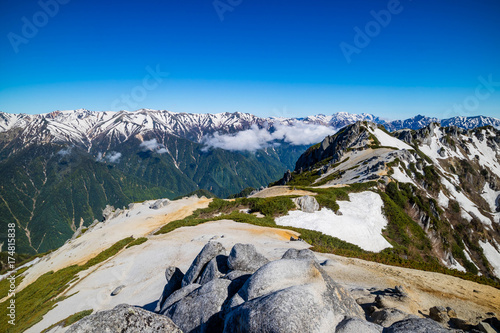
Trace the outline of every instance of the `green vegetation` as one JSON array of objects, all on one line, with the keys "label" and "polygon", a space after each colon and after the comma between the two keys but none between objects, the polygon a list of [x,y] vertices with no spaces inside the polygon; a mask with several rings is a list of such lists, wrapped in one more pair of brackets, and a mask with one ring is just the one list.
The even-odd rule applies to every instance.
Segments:
[{"label": "green vegetation", "polygon": [[[0,217],[0,228],[6,229],[6,223],[20,224],[16,231],[17,252],[31,255],[58,248],[74,235],[73,221],[78,224],[83,218],[84,226],[88,226],[96,219],[101,221],[103,208],[108,204],[117,207],[123,207],[130,203],[161,198],[173,198],[188,193],[224,197],[248,187],[258,188],[282,176],[284,171],[293,167],[297,159],[307,147],[284,143],[266,152],[234,152],[218,149],[202,151],[203,145],[181,138],[168,136],[163,143],[168,150],[177,152],[175,162],[170,154],[138,151],[140,142],[133,138],[111,149],[123,154],[117,164],[105,160],[96,161],[96,155],[102,148],[95,144],[91,153],[77,147],[69,148],[70,154],[58,154],[65,146],[56,144],[32,145],[25,147],[16,147],[16,152],[7,147],[0,153]],[[6,234],[0,234],[0,242],[6,243]],[[23,229],[29,224],[29,235]]]},{"label": "green vegetation", "polygon": [[126,248],[129,248],[133,246],[139,245],[145,243],[148,239],[145,237],[141,237],[136,239],[135,240],[128,244]]},{"label": "green vegetation", "polygon": [[292,178],[287,184],[287,185],[294,186],[307,186],[313,184],[320,176],[319,172],[314,170],[312,171],[305,171],[301,173],[292,172]]},{"label": "green vegetation", "polygon": [[67,327],[89,315],[92,314],[93,310],[91,309],[89,310],[84,310],[69,316],[66,318],[52,325],[46,329],[45,329],[40,333],[45,333],[56,327]]},{"label": "green vegetation", "polygon": [[7,306],[9,299],[0,304],[0,327],[8,328],[6,332],[22,332],[42,320],[44,315],[52,309],[59,302],[66,298],[63,294],[68,291],[69,283],[77,279],[78,273],[104,261],[116,254],[128,244],[134,240],[131,236],[116,243],[93,258],[81,266],[75,265],[67,267],[56,272],[50,271],[41,276],[35,281],[16,294],[16,324],[14,327],[6,322],[10,319],[7,316]]},{"label": "green vegetation", "polygon": [[251,187],[247,187],[240,192],[236,194],[231,194],[233,195],[228,196],[228,199],[231,199],[245,197],[249,196],[252,192],[256,190],[255,188]]},{"label": "green vegetation", "polygon": [[[435,272],[451,275],[500,288],[500,283],[482,276],[480,277],[471,273],[465,273],[445,268],[433,257],[431,252],[432,248],[429,240],[420,226],[410,218],[403,208],[396,204],[388,194],[379,192],[384,202],[384,210],[389,222],[384,234],[393,247],[386,249],[379,253],[374,253],[363,250],[357,246],[317,231],[276,225],[273,218],[276,212],[272,209],[279,209],[281,214],[286,212],[288,206],[287,201],[291,202],[290,197],[275,197],[263,199],[237,199],[233,201],[227,201],[216,199],[206,209],[198,209],[190,216],[184,219],[171,222],[159,230],[156,234],[164,234],[181,227],[195,226],[206,222],[227,219],[237,222],[261,226],[297,231],[303,240],[312,245],[312,250],[319,252],[329,253],[368,260],[384,264]],[[377,182],[359,183],[340,188],[330,188],[324,189],[301,187],[301,189],[316,192],[316,198],[331,207],[335,207],[337,200],[348,200],[348,193],[373,190]],[[238,212],[244,208],[249,209],[253,212],[261,212],[266,216],[260,219],[254,215]],[[400,204],[404,202],[404,197],[401,192],[399,200],[394,194],[396,190],[392,195]]]}]

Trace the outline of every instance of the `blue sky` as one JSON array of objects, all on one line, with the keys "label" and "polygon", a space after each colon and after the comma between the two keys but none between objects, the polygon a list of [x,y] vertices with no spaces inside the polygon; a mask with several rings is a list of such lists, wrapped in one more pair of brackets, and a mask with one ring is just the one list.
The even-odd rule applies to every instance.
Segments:
[{"label": "blue sky", "polygon": [[[344,111],[355,113],[366,112],[393,119],[421,114],[443,118],[459,115],[484,115],[500,117],[500,2],[496,0],[467,0],[336,1],[190,0],[153,0],[110,2],[91,0],[48,0],[34,1],[4,0],[0,5],[0,110],[5,112],[42,113],[58,110],[84,108],[92,110],[133,110],[141,108],[164,109],[179,112],[247,112],[263,116],[297,116]],[[356,38],[356,28],[365,36]],[[37,31],[28,30],[32,23]],[[377,14],[382,24],[376,21]]]}]

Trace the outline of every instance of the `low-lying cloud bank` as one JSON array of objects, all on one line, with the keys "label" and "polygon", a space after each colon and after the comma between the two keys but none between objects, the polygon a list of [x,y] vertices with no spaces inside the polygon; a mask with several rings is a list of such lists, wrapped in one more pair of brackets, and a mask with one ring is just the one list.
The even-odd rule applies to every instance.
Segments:
[{"label": "low-lying cloud bank", "polygon": [[161,154],[166,153],[168,152],[166,148],[163,144],[158,143],[156,139],[150,139],[152,140],[143,141],[140,145],[143,151],[152,151]]},{"label": "low-lying cloud bank", "polygon": [[275,131],[271,133],[270,131],[264,128],[259,129],[255,124],[250,129],[231,134],[216,134],[204,137],[201,142],[205,145],[205,151],[211,148],[219,148],[231,151],[254,151],[276,145],[276,141],[284,141],[293,145],[310,145],[322,141],[326,136],[335,134],[337,129],[321,125],[313,124],[296,123],[292,125],[283,125],[279,124],[275,125]]}]

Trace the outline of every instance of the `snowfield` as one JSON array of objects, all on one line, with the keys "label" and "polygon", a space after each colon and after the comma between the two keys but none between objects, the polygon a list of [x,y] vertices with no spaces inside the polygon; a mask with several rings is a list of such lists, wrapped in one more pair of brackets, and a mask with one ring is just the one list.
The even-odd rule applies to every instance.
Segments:
[{"label": "snowfield", "polygon": [[383,202],[379,194],[370,191],[349,194],[350,201],[338,201],[342,215],[336,215],[332,210],[323,208],[322,210],[312,213],[308,213],[300,211],[290,211],[288,215],[275,219],[277,225],[288,226],[320,231],[325,234],[336,237],[340,239],[356,245],[367,251],[379,252],[388,247],[392,247],[388,241],[382,236],[382,231],[386,226],[388,222],[382,212],[382,208]]},{"label": "snowfield", "polygon": [[409,150],[413,148],[409,146],[409,145],[402,141],[392,136],[377,128],[373,130],[370,129],[370,132],[374,134],[380,142],[381,146],[393,147],[401,150],[405,149]]},{"label": "snowfield", "polygon": [[483,250],[484,254],[491,265],[493,269],[493,273],[499,278],[500,278],[500,254],[493,245],[492,246],[489,242],[485,242],[479,241],[479,244]]}]

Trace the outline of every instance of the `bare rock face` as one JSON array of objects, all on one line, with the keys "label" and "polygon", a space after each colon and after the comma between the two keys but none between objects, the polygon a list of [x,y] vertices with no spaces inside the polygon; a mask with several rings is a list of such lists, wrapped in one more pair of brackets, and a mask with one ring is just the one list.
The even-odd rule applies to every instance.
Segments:
[{"label": "bare rock face", "polygon": [[391,333],[442,333],[449,332],[449,330],[444,328],[431,319],[421,318],[411,318],[394,323],[391,327],[387,328],[384,332]]},{"label": "bare rock face", "polygon": [[372,323],[366,321],[359,318],[347,318],[341,322],[337,327],[335,333],[383,333],[383,327],[379,325]]},{"label": "bare rock face", "polygon": [[182,331],[167,317],[139,308],[124,304],[120,304],[111,310],[98,312],[82,319],[70,327],[67,332],[70,333],[83,333],[106,332],[137,333],[135,332],[152,333],[157,332],[182,333]]},{"label": "bare rock face", "polygon": [[442,306],[435,306],[429,309],[429,317],[434,320],[441,323],[447,323],[450,319],[449,315],[448,314],[448,310]]},{"label": "bare rock face", "polygon": [[184,275],[177,267],[170,266],[165,270],[165,275],[167,282],[155,308],[155,312],[159,312],[161,309],[165,301],[172,293],[181,288]]},{"label": "bare rock face", "polygon": [[308,213],[312,213],[319,210],[320,206],[316,199],[312,196],[310,196],[306,195],[298,198],[293,199],[293,200],[300,210],[301,210]]},{"label": "bare rock face", "polygon": [[152,209],[159,209],[166,206],[170,203],[170,200],[166,199],[160,199],[151,204],[149,208]]},{"label": "bare rock face", "polygon": [[200,276],[196,282],[202,285],[213,280],[221,277],[225,275],[229,272],[228,263],[228,257],[224,255],[218,255],[209,262],[204,270],[200,275]]},{"label": "bare rock face", "polygon": [[222,332],[224,324],[223,315],[221,311],[224,302],[236,292],[232,286],[233,282],[226,279],[215,279],[198,288],[165,310],[164,314],[171,318],[174,322],[178,324],[184,332]]},{"label": "bare rock face", "polygon": [[363,318],[362,310],[344,289],[335,283],[314,260],[283,259],[266,264],[251,276],[235,297],[239,301],[232,301],[233,304],[242,303],[232,308],[226,316],[224,332],[335,332],[335,327],[343,320],[345,316]]},{"label": "bare rock face", "polygon": [[230,270],[236,270],[254,272],[261,267],[269,262],[269,260],[259,253],[257,251],[254,245],[250,244],[241,244],[239,243],[234,245],[229,255],[228,260],[228,265]]},{"label": "bare rock face", "polygon": [[316,257],[312,251],[308,249],[296,250],[298,249],[296,249],[291,248],[286,251],[282,257],[282,259],[301,259],[316,260]]},{"label": "bare rock face", "polygon": [[188,270],[185,274],[182,283],[183,287],[196,281],[196,280],[200,275],[207,264],[213,259],[219,255],[225,255],[226,251],[220,242],[208,242],[201,251],[195,259]]},{"label": "bare rock face", "polygon": [[408,318],[409,316],[408,314],[401,311],[395,308],[389,308],[385,309],[379,310],[372,313],[371,317],[374,323],[378,324],[384,327],[388,327],[397,322]]}]

